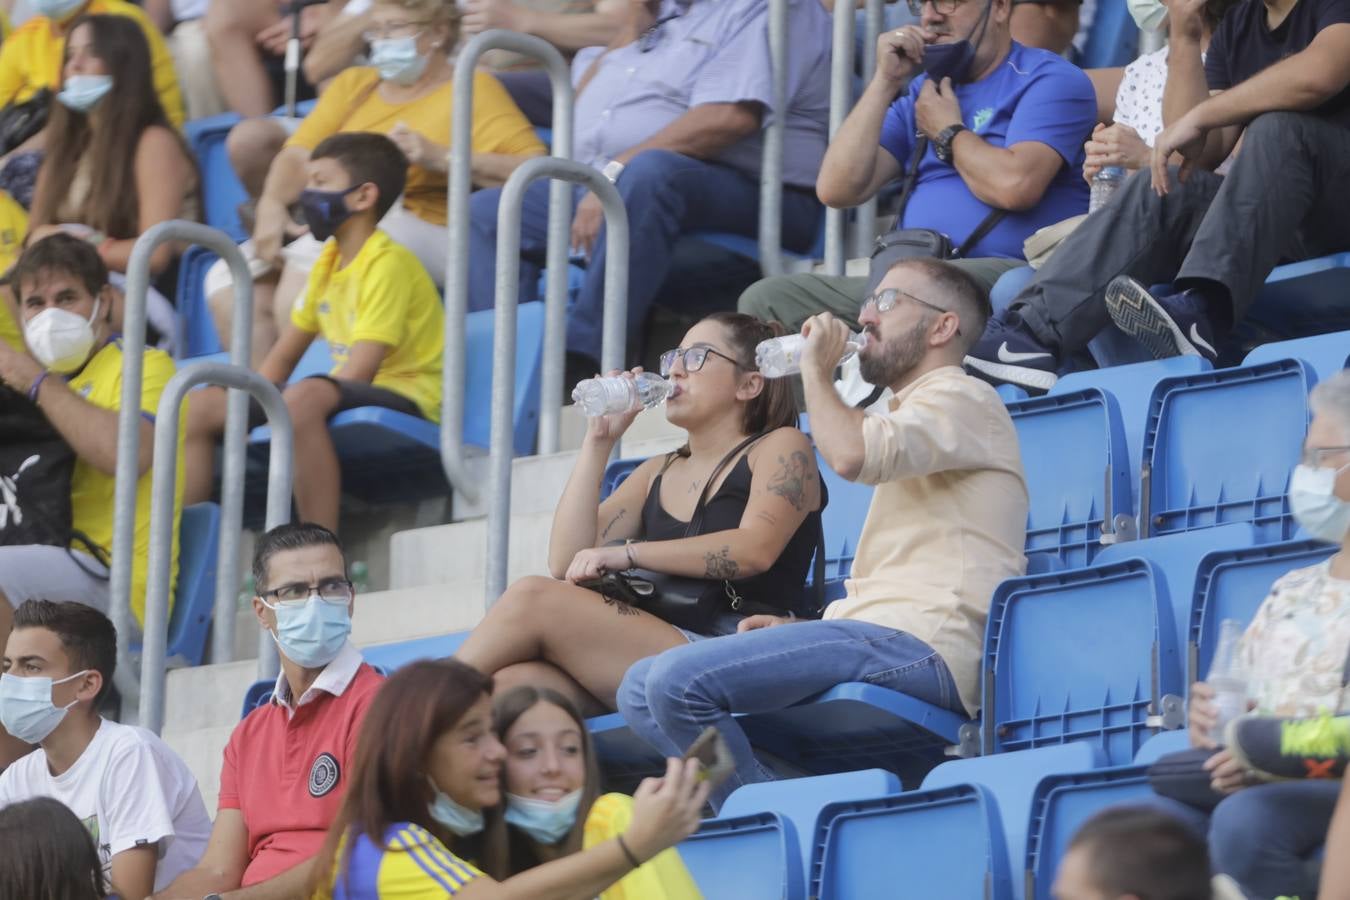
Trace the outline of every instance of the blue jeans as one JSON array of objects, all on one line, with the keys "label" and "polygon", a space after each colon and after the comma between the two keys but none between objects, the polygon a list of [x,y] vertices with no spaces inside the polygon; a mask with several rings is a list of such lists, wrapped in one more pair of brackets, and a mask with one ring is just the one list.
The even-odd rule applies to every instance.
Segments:
[{"label": "blue jeans", "polygon": [[1253,900],[1267,900],[1284,895],[1307,898],[1316,897],[1320,863],[1317,852],[1323,845],[1342,782],[1309,780],[1257,784],[1227,796],[1210,814],[1168,798],[1156,797],[1150,803],[1172,814],[1208,840],[1212,871],[1231,876]]},{"label": "blue jeans", "polygon": [[[648,150],[632,158],[615,185],[627,208],[630,232],[628,303],[628,341],[630,348],[640,336],[649,309],[669,269],[673,247],[681,233],[707,229],[753,237],[757,235],[759,194],[757,181],[735,169],[662,150]],[[495,296],[495,262],[500,189],[475,191],[470,201],[469,309],[473,310],[492,308]],[[567,350],[599,360],[601,347],[606,236],[603,226],[587,265],[585,278],[576,302],[568,311]],[[549,181],[540,179],[525,191],[522,211],[520,303],[540,299],[537,284],[546,255]],[[782,241],[788,249],[804,251],[813,244],[823,209],[811,192],[787,189],[783,194]],[[574,209],[585,191],[579,187],[574,195]]]},{"label": "blue jeans", "polygon": [[713,794],[712,801],[717,808],[734,789],[744,784],[771,780],[776,776],[757,761],[747,738],[732,713],[761,713],[783,709],[844,682],[862,681],[905,693],[932,704],[957,711],[962,709],[956,687],[945,663],[930,646],[907,633],[860,621],[830,620],[801,622],[698,641],[639,661],[629,669],[617,693],[618,706],[631,729],[665,756],[680,756],[707,726],[717,726],[725,738],[736,763],[735,773]]}]

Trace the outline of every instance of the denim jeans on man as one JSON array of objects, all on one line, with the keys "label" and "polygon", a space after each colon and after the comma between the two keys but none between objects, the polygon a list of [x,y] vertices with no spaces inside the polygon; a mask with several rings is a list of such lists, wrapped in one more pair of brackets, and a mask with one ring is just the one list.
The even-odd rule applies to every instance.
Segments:
[{"label": "denim jeans on man", "polygon": [[757,761],[746,736],[731,714],[780,710],[842,683],[862,681],[908,694],[930,704],[961,712],[961,702],[947,665],[930,646],[905,632],[850,619],[799,622],[694,642],[637,662],[627,673],[617,694],[619,708],[632,730],[665,756],[680,756],[707,726],[716,726],[725,738],[736,764],[736,771],[710,798],[717,808],[736,787],[776,777]]},{"label": "denim jeans on man", "polygon": [[[628,347],[635,347],[650,307],[669,269],[674,244],[682,233],[703,230],[737,234],[753,238],[757,235],[759,195],[758,181],[739,170],[663,150],[647,150],[632,158],[615,184],[627,210],[629,226]],[[469,304],[472,310],[492,308],[495,297],[495,262],[499,189],[477,191],[470,200]],[[578,299],[568,310],[567,350],[600,359],[607,240],[602,227],[589,261]],[[520,302],[539,300],[538,279],[546,254],[549,182],[541,179],[526,189],[522,212]],[[811,191],[788,188],[783,191],[782,244],[790,250],[805,251],[813,243],[823,209]],[[574,209],[586,193],[579,187],[574,195]]]}]

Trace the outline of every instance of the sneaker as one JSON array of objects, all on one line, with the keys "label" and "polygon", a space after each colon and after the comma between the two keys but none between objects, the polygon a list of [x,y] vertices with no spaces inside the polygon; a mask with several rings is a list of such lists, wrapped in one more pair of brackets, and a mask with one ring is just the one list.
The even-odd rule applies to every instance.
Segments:
[{"label": "sneaker", "polygon": [[1043,344],[1024,326],[1011,324],[1002,317],[990,318],[983,335],[964,360],[965,366],[975,374],[995,383],[1010,383],[1044,391],[1049,390],[1057,381],[1058,360],[1055,353]]},{"label": "sneaker", "polygon": [[1186,355],[1200,356],[1214,363],[1217,359],[1214,330],[1207,312],[1208,306],[1203,296],[1193,289],[1170,295],[1152,295],[1142,284],[1127,276],[1121,275],[1113,279],[1106,288],[1105,301],[1110,317],[1119,328],[1140,342],[1157,359]]},{"label": "sneaker", "polygon": [[1350,716],[1324,715],[1312,718],[1282,718],[1248,714],[1234,719],[1225,731],[1226,746],[1235,759],[1263,778],[1270,780],[1316,779],[1341,779],[1350,758]]}]

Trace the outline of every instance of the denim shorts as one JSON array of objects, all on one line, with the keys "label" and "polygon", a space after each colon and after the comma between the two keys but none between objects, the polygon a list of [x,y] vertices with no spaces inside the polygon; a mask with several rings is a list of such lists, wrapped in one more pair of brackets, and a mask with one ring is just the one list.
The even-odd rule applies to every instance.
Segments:
[{"label": "denim shorts", "polygon": [[742,615],[728,610],[716,615],[710,623],[706,633],[701,633],[674,626],[686,638],[688,642],[692,643],[713,637],[718,637],[736,633],[740,621],[746,617]]}]

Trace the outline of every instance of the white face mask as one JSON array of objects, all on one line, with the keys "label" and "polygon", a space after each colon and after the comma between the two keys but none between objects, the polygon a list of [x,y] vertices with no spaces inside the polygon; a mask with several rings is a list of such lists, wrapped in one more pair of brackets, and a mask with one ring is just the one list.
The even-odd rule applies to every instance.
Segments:
[{"label": "white face mask", "polygon": [[48,370],[61,374],[68,374],[76,371],[87,362],[95,342],[93,321],[97,318],[101,302],[96,298],[93,311],[88,319],[58,307],[47,308],[26,323],[24,330],[25,340],[34,357]]},{"label": "white face mask", "polygon": [[582,790],[578,789],[555,801],[548,801],[507,793],[506,810],[504,814],[505,821],[524,831],[537,842],[548,846],[559,842],[575,824]]},{"label": "white face mask", "polygon": [[459,837],[465,837],[482,832],[484,825],[484,818],[481,810],[474,810],[464,806],[439,789],[435,782],[428,778],[433,790],[433,798],[429,806],[429,813],[433,819]]},{"label": "white face mask", "polygon": [[1168,12],[1166,6],[1159,0],[1126,0],[1128,10],[1140,29],[1146,32],[1160,32]]},{"label": "white face mask", "polygon": [[33,0],[32,7],[37,14],[43,16],[60,21],[65,19],[80,8],[86,0]]},{"label": "white face mask", "polygon": [[1334,492],[1335,482],[1340,474],[1350,468],[1350,464],[1334,469],[1307,466],[1300,464],[1294,469],[1289,488],[1289,500],[1292,513],[1300,526],[1317,539],[1331,543],[1341,543],[1350,529],[1350,503],[1337,497]]}]

